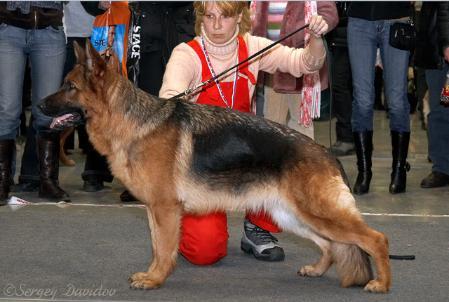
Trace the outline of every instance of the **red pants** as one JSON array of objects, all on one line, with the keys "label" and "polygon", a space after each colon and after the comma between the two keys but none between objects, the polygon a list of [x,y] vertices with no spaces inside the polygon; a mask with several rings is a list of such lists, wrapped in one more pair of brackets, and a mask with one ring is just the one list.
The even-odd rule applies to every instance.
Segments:
[{"label": "red pants", "polygon": [[[227,230],[227,217],[225,212],[219,212],[206,215],[184,215],[181,224],[181,237],[179,249],[182,255],[190,262],[197,265],[208,265],[216,262],[226,256],[227,252],[227,241],[229,236]],[[261,212],[256,214],[247,213],[246,218],[253,224],[261,228],[270,232],[280,232],[280,230],[265,212]]]}]

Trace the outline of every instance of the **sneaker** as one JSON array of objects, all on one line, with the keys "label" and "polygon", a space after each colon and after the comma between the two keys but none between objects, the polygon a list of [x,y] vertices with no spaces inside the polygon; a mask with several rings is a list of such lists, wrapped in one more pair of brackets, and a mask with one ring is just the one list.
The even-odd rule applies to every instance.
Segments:
[{"label": "sneaker", "polygon": [[101,180],[97,177],[89,177],[88,179],[84,181],[83,186],[83,190],[86,192],[97,192],[103,189],[104,189],[104,185],[102,180]]},{"label": "sneaker", "polygon": [[250,254],[252,253],[256,259],[267,261],[283,261],[285,257],[284,250],[277,244],[278,240],[269,232],[260,228],[246,220],[245,219],[244,226],[244,230],[243,235],[241,241],[241,249],[245,252]]},{"label": "sneaker", "polygon": [[354,143],[342,142],[343,141],[338,141],[333,145],[331,146],[330,151],[330,152],[336,156],[344,156],[353,154],[355,152],[355,148]]},{"label": "sneaker", "polygon": [[431,188],[442,187],[448,185],[449,185],[449,175],[446,174],[441,172],[436,171],[432,171],[427,177],[422,180],[421,184],[421,188]]}]

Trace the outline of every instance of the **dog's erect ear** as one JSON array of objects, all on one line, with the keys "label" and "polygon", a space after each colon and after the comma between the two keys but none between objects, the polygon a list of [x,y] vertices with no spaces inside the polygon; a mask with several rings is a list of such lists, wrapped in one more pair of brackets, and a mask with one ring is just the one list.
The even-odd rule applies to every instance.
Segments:
[{"label": "dog's erect ear", "polygon": [[73,44],[77,64],[84,64],[85,62],[85,53],[83,48],[79,45],[77,41],[74,41]]},{"label": "dog's erect ear", "polygon": [[93,71],[95,75],[99,75],[102,76],[104,72],[106,67],[106,63],[100,55],[95,49],[92,45],[89,40],[86,40],[86,53],[85,51],[86,59],[86,64],[87,68],[89,71]]}]

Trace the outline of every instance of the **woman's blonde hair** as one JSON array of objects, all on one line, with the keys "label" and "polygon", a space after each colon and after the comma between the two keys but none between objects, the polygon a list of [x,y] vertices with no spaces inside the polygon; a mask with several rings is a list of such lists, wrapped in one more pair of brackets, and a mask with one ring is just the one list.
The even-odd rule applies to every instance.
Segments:
[{"label": "woman's blonde hair", "polygon": [[[243,35],[248,32],[251,28],[251,24],[249,8],[248,1],[214,1],[214,2],[222,12],[224,16],[236,16],[242,13],[242,18],[239,24],[239,34]],[[207,1],[194,1],[195,18],[196,16],[195,25],[195,32],[197,36],[201,35],[201,26],[203,18],[205,14]]]}]

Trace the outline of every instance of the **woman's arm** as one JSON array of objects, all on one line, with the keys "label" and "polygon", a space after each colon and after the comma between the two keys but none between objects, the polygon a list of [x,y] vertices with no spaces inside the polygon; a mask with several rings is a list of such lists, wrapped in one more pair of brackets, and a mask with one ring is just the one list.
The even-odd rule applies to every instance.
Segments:
[{"label": "woman's arm", "polygon": [[[279,71],[290,74],[295,77],[299,77],[303,74],[312,73],[319,70],[324,63],[326,53],[322,36],[330,29],[327,23],[321,15],[312,16],[307,29],[310,34],[310,42],[308,46],[304,48],[294,48],[282,45],[278,45],[268,52],[260,57],[260,69],[269,73],[273,73]],[[267,39],[252,36],[248,36],[250,47],[250,49],[255,46],[254,53],[274,42]]]},{"label": "woman's arm", "polygon": [[315,57],[321,57],[325,55],[325,49],[323,40],[322,36],[329,31],[329,27],[327,23],[321,15],[313,15],[310,20],[308,29],[310,33],[310,38],[308,46],[310,50],[310,54]]},{"label": "woman's arm", "polygon": [[193,87],[201,81],[201,63],[198,57],[194,52],[192,48],[185,43],[182,43],[174,48],[166,67],[166,69],[163,78],[163,82],[159,93],[159,97],[164,98],[170,98],[183,92],[187,89]]}]

